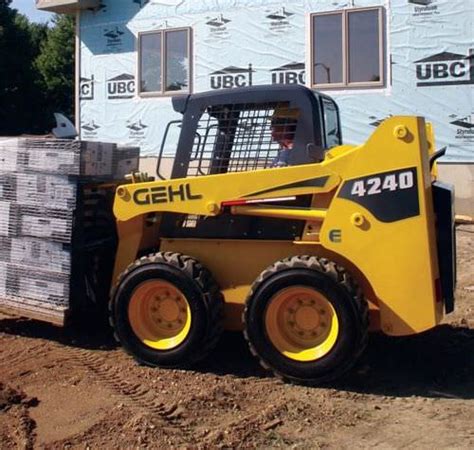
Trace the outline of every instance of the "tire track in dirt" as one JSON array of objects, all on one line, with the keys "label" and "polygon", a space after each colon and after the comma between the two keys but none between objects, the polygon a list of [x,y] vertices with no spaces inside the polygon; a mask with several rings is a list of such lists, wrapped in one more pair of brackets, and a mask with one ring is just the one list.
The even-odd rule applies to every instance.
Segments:
[{"label": "tire track in dirt", "polygon": [[133,410],[153,414],[155,418],[160,419],[170,427],[174,428],[184,437],[190,437],[190,431],[186,425],[180,422],[183,417],[184,409],[175,402],[166,405],[157,400],[154,390],[139,382],[132,382],[124,379],[124,371],[118,368],[109,365],[109,361],[106,361],[103,355],[92,353],[95,351],[75,348],[71,348],[55,347],[51,354],[56,360],[73,366],[78,369],[86,369],[95,375],[96,379],[114,393],[117,398]]},{"label": "tire track in dirt", "polygon": [[[149,387],[144,383],[124,379],[124,372],[128,377],[133,375],[120,368],[110,366],[110,361],[105,360],[106,356],[82,349],[73,349],[57,348],[55,352],[65,364],[71,364],[76,367],[85,368],[96,376],[98,381],[111,390],[119,400],[135,411],[148,413],[163,421],[163,425],[179,434],[186,443],[194,443],[198,437],[204,444],[212,446],[221,444],[238,445],[242,438],[247,439],[255,433],[261,433],[280,424],[279,417],[285,414],[286,408],[284,400],[270,406],[247,414],[237,419],[235,415],[223,428],[221,424],[216,428],[211,426],[208,433],[197,432],[196,425],[189,423],[186,419],[186,414],[196,415],[194,410],[197,403],[204,404],[218,400],[224,402],[226,397],[221,398],[222,387],[218,386],[200,395],[193,394],[189,399],[171,403],[166,405],[158,400],[153,387]],[[266,384],[275,383],[268,380]]]},{"label": "tire track in dirt", "polygon": [[2,352],[2,359],[8,363],[8,368],[14,368],[14,366],[27,361],[32,358],[41,358],[47,355],[50,351],[44,343],[40,343],[38,344],[34,344],[25,348],[21,349],[14,354],[10,357],[8,357],[8,351]]},{"label": "tire track in dirt", "polygon": [[34,448],[36,439],[36,422],[30,417],[29,412],[27,406],[22,406],[21,411],[19,415],[19,425],[18,430],[20,435],[18,441],[18,448],[23,448],[26,450],[31,450]]},{"label": "tire track in dirt", "polygon": [[[210,417],[200,418],[194,430],[194,442],[199,442],[206,448],[233,448],[241,446],[243,442],[250,443],[257,447],[264,442],[267,433],[283,424],[287,418],[287,398],[281,395],[279,399],[271,395],[267,396],[268,404],[255,404],[250,400],[255,390],[249,385],[241,383],[237,380],[222,378],[213,386],[209,386],[198,393],[191,393],[188,399],[184,400],[183,404],[193,417],[200,417],[200,412],[208,408],[213,412]],[[268,388],[274,387],[279,383],[274,381],[268,384]]]},{"label": "tire track in dirt", "polygon": [[163,404],[159,402],[155,402],[153,392],[142,384],[138,383],[132,383],[122,378],[120,371],[108,365],[101,356],[93,354],[85,350],[75,350],[70,354],[78,364],[84,365],[98,377],[98,379],[132,406],[152,412],[159,415],[163,415]]},{"label": "tire track in dirt", "polygon": [[[20,448],[28,450],[33,449],[36,441],[36,422],[30,417],[29,408],[38,405],[38,400],[34,397],[29,397],[22,391],[17,388],[13,388],[0,382],[0,412],[2,415],[2,427],[10,431],[8,438],[11,444],[15,444],[13,448]],[[9,446],[4,448],[11,448]]]},{"label": "tire track in dirt", "polygon": [[[156,399],[156,394],[152,388],[147,387],[144,383],[129,381],[124,378],[123,370],[118,369],[109,365],[109,361],[105,361],[105,356],[94,354],[95,350],[89,350],[71,347],[66,347],[59,343],[50,341],[35,343],[26,341],[27,345],[22,341],[23,348],[13,351],[11,349],[0,352],[2,359],[8,362],[2,374],[8,374],[32,360],[40,360],[74,366],[75,370],[86,369],[94,374],[97,380],[111,390],[119,400],[134,410],[139,410],[147,413],[166,422],[167,425],[177,429],[182,434],[188,434],[188,430],[180,423],[184,410],[175,402],[166,405]],[[24,426],[20,427],[21,430],[27,430],[30,419],[25,416],[21,419]],[[15,340],[6,336],[0,336],[0,342],[5,339],[9,341]],[[25,438],[23,447],[30,445],[30,439]]]},{"label": "tire track in dirt", "polygon": [[87,351],[81,350],[74,353],[74,356],[78,361],[84,364],[113,392],[132,408],[153,414],[156,418],[160,419],[170,427],[176,430],[186,439],[190,441],[192,437],[192,431],[181,422],[184,410],[174,402],[168,405],[166,405],[156,399],[156,395],[152,389],[147,387],[144,383],[134,383],[124,379],[121,371],[115,369],[106,364],[100,356],[92,354]]},{"label": "tire track in dirt", "polygon": [[211,448],[221,447],[228,448],[237,448],[244,442],[253,442],[253,445],[258,446],[259,439],[267,432],[279,426],[283,423],[286,412],[286,406],[284,402],[278,404],[269,406],[259,411],[251,412],[239,417],[235,417],[230,421],[226,423],[219,423],[219,426],[206,430],[197,437],[202,444]]}]

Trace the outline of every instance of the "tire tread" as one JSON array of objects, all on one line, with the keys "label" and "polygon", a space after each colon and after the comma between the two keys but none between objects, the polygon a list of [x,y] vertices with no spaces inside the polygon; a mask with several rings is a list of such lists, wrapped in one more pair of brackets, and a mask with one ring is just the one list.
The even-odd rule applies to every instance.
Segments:
[{"label": "tire tread", "polygon": [[[206,304],[209,322],[208,332],[203,342],[199,352],[194,352],[193,356],[184,364],[184,368],[190,366],[207,357],[208,355],[216,345],[223,331],[223,327],[224,303],[223,296],[217,284],[209,270],[203,266],[200,262],[190,256],[173,252],[157,252],[139,258],[131,263],[117,278],[117,280],[111,292],[109,303],[109,322],[114,331],[114,337],[118,343],[121,343],[116,330],[114,318],[114,311],[115,295],[120,285],[130,273],[138,269],[149,264],[153,264],[157,263],[169,265],[183,272],[195,281],[198,285],[202,292],[202,296]],[[124,350],[141,363],[150,364],[138,358],[127,349]]]},{"label": "tire tread", "polygon": [[351,369],[359,358],[366,348],[368,343],[369,313],[368,303],[361,289],[353,278],[346,269],[332,261],[315,256],[305,255],[289,257],[276,262],[262,272],[252,285],[248,297],[242,316],[242,320],[244,324],[244,336],[247,343],[252,354],[257,357],[261,366],[266,369],[271,371],[278,377],[286,381],[297,382],[301,384],[312,385],[320,384],[320,380],[307,380],[295,379],[280,372],[277,368],[273,367],[270,361],[261,356],[252,343],[249,337],[246,324],[248,315],[248,300],[252,298],[255,293],[263,282],[278,272],[294,269],[306,269],[319,272],[328,276],[336,283],[348,293],[353,303],[356,307],[357,317],[361,334],[358,347],[349,364],[346,364],[343,369],[334,373],[334,375],[323,381],[329,381],[339,377]]}]

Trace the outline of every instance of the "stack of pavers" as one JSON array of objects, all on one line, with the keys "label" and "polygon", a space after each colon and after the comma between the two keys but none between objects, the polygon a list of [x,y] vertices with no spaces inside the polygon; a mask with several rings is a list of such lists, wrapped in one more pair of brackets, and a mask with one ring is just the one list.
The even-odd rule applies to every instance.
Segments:
[{"label": "stack of pavers", "polygon": [[118,145],[116,155],[113,164],[113,170],[114,178],[119,179],[123,178],[127,175],[138,170],[139,165],[140,151],[140,147],[128,146],[122,145]]},{"label": "stack of pavers", "polygon": [[[112,181],[123,176],[116,173],[122,157],[115,144],[69,140],[20,138],[0,138],[0,308],[23,315],[62,324],[74,303],[97,301],[97,286],[103,284],[96,270],[105,270],[105,277],[110,275],[116,245],[114,220],[112,210],[114,190]],[[108,260],[105,264],[102,257],[106,252]]]}]

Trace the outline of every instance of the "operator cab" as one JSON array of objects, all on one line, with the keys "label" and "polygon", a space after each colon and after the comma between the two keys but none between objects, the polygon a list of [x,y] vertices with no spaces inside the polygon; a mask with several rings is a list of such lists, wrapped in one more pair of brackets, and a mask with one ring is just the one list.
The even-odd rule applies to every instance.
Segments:
[{"label": "operator cab", "polygon": [[[182,120],[170,122],[166,128],[158,160],[157,174],[159,178],[166,179],[159,170],[167,140],[173,127],[181,127],[171,179],[222,173],[270,168],[282,147],[281,134],[291,145],[291,150],[288,154],[287,165],[295,165],[319,162],[324,159],[325,152],[331,148],[342,144],[339,110],[333,99],[328,96],[299,85],[285,85],[267,86],[263,85],[236,89],[230,89],[173,97],[173,108],[184,116]],[[275,132],[276,122],[280,133]]]},{"label": "operator cab", "polygon": [[[171,178],[183,178],[273,168],[284,143],[291,148],[287,153],[285,164],[291,166],[321,162],[327,150],[342,143],[338,105],[329,97],[302,86],[277,85],[273,86],[257,86],[208,92],[177,97],[173,97],[173,108],[183,115],[183,120],[170,122],[166,129],[158,160],[157,172],[158,178],[165,179],[159,170],[166,141],[172,126],[180,127],[179,138]],[[301,236],[304,226],[304,221],[257,217],[233,216],[225,212],[215,217],[205,217],[171,213],[162,214],[160,236],[170,238],[237,239],[243,236],[247,239],[293,240]],[[301,196],[285,206],[310,207],[311,195]]]}]

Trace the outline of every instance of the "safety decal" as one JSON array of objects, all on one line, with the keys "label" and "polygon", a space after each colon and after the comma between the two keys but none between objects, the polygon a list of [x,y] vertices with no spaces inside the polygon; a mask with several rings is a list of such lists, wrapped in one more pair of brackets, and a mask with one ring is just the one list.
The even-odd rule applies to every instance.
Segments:
[{"label": "safety decal", "polygon": [[392,222],[416,216],[420,214],[417,180],[417,175],[416,168],[408,168],[400,170],[381,173],[355,179],[345,181],[340,190],[338,197],[350,200],[361,205],[371,212],[377,219],[383,222]]},{"label": "safety decal", "polygon": [[324,177],[313,178],[306,180],[278,186],[268,189],[252,193],[245,196],[245,197],[249,197],[259,195],[276,191],[280,191],[285,189],[289,189],[309,187],[324,187],[329,179],[329,176],[322,176]]}]

